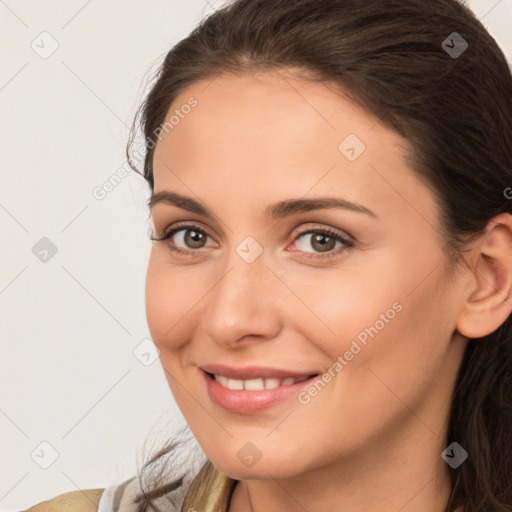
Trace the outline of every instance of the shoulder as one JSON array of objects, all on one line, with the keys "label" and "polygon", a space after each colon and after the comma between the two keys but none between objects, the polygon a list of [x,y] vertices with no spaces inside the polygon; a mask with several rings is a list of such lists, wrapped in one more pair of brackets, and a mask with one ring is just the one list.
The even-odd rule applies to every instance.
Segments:
[{"label": "shoulder", "polygon": [[88,489],[64,493],[43,502],[38,503],[23,511],[24,512],[117,512],[121,511],[125,512],[134,512],[138,510],[137,504],[134,499],[140,492],[140,488],[137,478],[133,477],[118,484],[104,488]]},{"label": "shoulder", "polygon": [[37,504],[29,508],[24,512],[97,512],[101,497],[105,489],[101,488],[97,489],[89,489],[61,494],[49,500]]}]

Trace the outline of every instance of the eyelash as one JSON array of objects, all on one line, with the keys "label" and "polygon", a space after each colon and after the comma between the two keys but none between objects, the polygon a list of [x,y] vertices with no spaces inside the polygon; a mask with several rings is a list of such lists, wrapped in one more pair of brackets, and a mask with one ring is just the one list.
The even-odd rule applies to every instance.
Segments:
[{"label": "eyelash", "polygon": [[[304,253],[306,258],[327,258],[336,256],[343,252],[351,250],[354,246],[354,242],[343,237],[337,233],[327,228],[319,228],[317,229],[310,229],[298,233],[295,238],[296,239],[308,234],[319,234],[326,235],[342,243],[345,247],[339,248],[336,250],[332,250],[326,253]],[[171,239],[177,232],[191,230],[198,232],[204,235],[209,236],[203,229],[196,225],[192,224],[182,224],[184,225],[179,225],[166,232],[160,237],[155,237],[151,234],[149,238],[153,241],[163,242]],[[185,250],[178,247],[172,242],[168,244],[170,251],[187,256],[194,256],[202,249],[197,249]],[[296,252],[302,252],[297,250]]]}]

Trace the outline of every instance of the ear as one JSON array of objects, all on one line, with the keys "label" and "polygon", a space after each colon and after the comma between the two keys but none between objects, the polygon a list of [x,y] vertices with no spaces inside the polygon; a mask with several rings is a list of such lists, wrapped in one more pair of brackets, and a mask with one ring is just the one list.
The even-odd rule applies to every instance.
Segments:
[{"label": "ear", "polygon": [[473,266],[465,301],[459,314],[457,329],[461,334],[469,338],[479,338],[492,333],[506,321],[512,310],[512,215],[505,213],[493,218],[488,224],[484,233],[476,244],[474,257],[476,262]]}]

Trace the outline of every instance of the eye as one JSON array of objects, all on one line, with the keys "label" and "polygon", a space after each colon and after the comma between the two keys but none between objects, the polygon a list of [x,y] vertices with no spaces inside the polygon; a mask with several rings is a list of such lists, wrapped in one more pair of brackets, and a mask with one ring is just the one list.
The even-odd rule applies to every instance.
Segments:
[{"label": "eye", "polygon": [[206,241],[209,236],[204,230],[197,226],[192,224],[184,224],[186,225],[177,226],[167,231],[160,237],[155,237],[151,235],[150,239],[154,241],[169,241],[168,245],[171,251],[181,254],[192,256],[196,254],[199,249],[205,248]]},{"label": "eye", "polygon": [[[318,228],[300,232],[294,238],[297,249],[293,249],[292,252],[301,252],[305,258],[323,258],[336,256],[345,251],[352,249],[354,246],[354,242],[334,231],[326,228]],[[206,242],[209,237],[205,230],[194,224],[183,224],[175,227],[167,231],[160,237],[149,236],[150,240],[161,242],[168,241],[168,246],[171,251],[180,254],[188,256],[194,256],[201,252],[200,250],[206,248]],[[313,252],[307,249],[313,248]]]},{"label": "eye", "polygon": [[[352,249],[354,246],[354,242],[330,229],[323,228],[319,228],[300,232],[296,237],[295,245],[299,247],[299,251],[304,252],[306,257],[321,258],[335,256],[342,252]],[[313,248],[313,251],[309,251],[308,248]]]}]

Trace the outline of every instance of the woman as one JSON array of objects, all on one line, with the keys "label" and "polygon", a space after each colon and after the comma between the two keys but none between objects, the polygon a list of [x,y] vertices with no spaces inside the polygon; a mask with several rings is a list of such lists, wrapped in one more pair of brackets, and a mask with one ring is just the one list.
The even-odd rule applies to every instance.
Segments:
[{"label": "woman", "polygon": [[512,299],[512,81],[509,66],[500,48],[468,8],[455,0],[235,0],[210,16],[170,51],[140,112],[146,145],[143,175],[151,188],[150,210],[154,227],[146,284],[146,308],[148,324],[174,398],[206,457],[200,470],[186,470],[177,454],[179,436],[151,458],[138,476],[102,493],[98,511],[181,510],[245,512],[308,510],[462,512],[512,511]]}]

